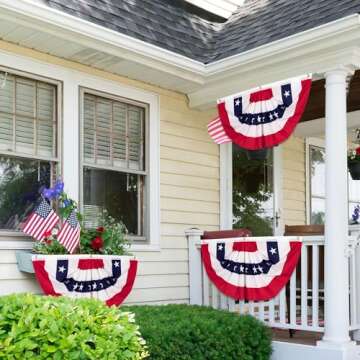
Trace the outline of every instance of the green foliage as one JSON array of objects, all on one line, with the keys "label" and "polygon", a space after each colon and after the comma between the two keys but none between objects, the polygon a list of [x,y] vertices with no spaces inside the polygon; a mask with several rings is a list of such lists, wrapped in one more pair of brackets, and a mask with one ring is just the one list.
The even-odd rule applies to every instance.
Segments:
[{"label": "green foliage", "polygon": [[204,307],[183,305],[167,305],[165,306],[135,306],[121,308],[135,313],[135,318],[140,327],[141,333],[148,345],[151,360],[167,360],[171,359],[182,360],[269,360],[271,352],[271,345],[270,330],[252,316],[240,316],[236,314]]},{"label": "green foliage", "polygon": [[73,210],[75,210],[77,214],[78,221],[82,221],[82,215],[78,211],[78,207],[76,202],[70,198],[69,197],[65,192],[62,192],[59,197],[58,200],[57,214],[64,220],[68,218]]},{"label": "green foliage", "polygon": [[49,238],[43,242],[35,242],[33,246],[33,251],[34,253],[50,255],[57,254],[66,254],[68,253],[66,249],[54,238]]},{"label": "green foliage", "polygon": [[234,220],[233,229],[244,228],[251,230],[253,236],[263,236],[272,235],[272,219],[267,216],[264,210],[264,206],[271,198],[273,193],[271,176],[272,168],[271,159],[265,162],[262,160],[248,160],[245,152],[236,146],[233,146],[233,208]]},{"label": "green foliage", "polygon": [[[109,216],[107,212],[103,211],[100,215],[98,222],[100,226],[95,229],[88,229],[82,224],[81,228],[79,253],[84,254],[127,255],[130,243],[126,236],[126,229],[123,223],[120,222]],[[52,255],[55,254],[66,254],[69,252],[58,242],[57,237],[58,230],[56,227],[52,232],[46,233],[45,237],[43,241],[34,243],[33,250],[35,253]],[[66,197],[66,206],[62,206],[63,211],[61,215],[67,217],[76,205],[76,203],[68,199],[64,192],[61,196]],[[82,216],[78,213],[80,220]]]},{"label": "green foliage", "polygon": [[[93,254],[122,255],[128,254],[127,250],[130,244],[129,240],[126,237],[126,228],[124,224],[111,217],[105,209],[101,214],[98,220],[99,227],[95,229],[86,229],[83,225],[81,230],[80,245],[80,253]],[[101,239],[102,246],[98,249],[94,245],[94,241],[97,237]]]},{"label": "green foliage", "polygon": [[58,298],[24,294],[0,297],[0,359],[12,360],[17,359],[24,359],[85,360],[89,359],[96,360],[102,359],[113,360],[119,359],[124,360],[135,360],[145,358],[147,353],[144,343],[138,330],[138,326],[134,323],[132,314],[121,311],[115,307],[109,308],[99,301],[91,299],[74,300],[64,297]]}]

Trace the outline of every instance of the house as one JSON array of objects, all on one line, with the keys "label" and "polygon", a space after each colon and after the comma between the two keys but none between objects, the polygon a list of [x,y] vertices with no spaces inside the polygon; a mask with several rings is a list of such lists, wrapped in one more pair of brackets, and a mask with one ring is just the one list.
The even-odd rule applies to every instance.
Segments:
[{"label": "house", "polygon": [[[360,126],[360,2],[355,0],[318,0],[314,1],[222,0],[217,1],[185,0],[0,0],[0,294],[39,290],[32,276],[19,272],[16,265],[15,250],[31,248],[31,242],[17,230],[39,183],[46,184],[61,173],[67,191],[81,206],[90,219],[103,207],[110,208],[128,227],[134,241],[133,252],[140,261],[139,273],[128,303],[153,304],[199,302],[189,276],[189,253],[198,257],[187,244],[197,244],[201,231],[189,231],[185,237],[186,229],[214,230],[231,228],[233,220],[233,186],[253,185],[253,179],[265,189],[253,225],[260,235],[268,231],[283,234],[285,225],[300,225],[323,222],[326,215],[326,236],[307,241],[318,260],[319,249],[325,247],[325,268],[313,267],[312,276],[323,271],[325,283],[312,281],[311,307],[308,312],[308,286],[297,293],[296,277],[291,300],[297,304],[299,295],[303,311],[299,326],[296,310],[286,328],[324,332],[324,339],[317,344],[302,344],[295,333],[295,342],[275,342],[274,359],[360,359],[360,350],[355,344],[360,326],[360,297],[356,297],[359,274],[356,239],[348,249],[348,214],[360,200],[359,186],[348,179],[346,160],[347,142],[355,142],[354,129]],[[294,134],[284,143],[274,149],[269,160],[246,178],[244,170],[248,163],[239,150],[229,145],[215,145],[208,135],[206,125],[216,116],[216,99],[253,87],[312,72],[314,81],[306,111]],[[286,323],[285,297],[277,304],[272,303],[267,311],[274,317],[275,306],[279,308],[282,324]],[[241,184],[231,175],[235,165],[242,180]],[[309,323],[310,312],[316,320],[323,316],[325,323]],[[237,223],[242,221],[241,209],[234,208]],[[302,275],[301,284],[307,284],[308,275]],[[324,156],[326,142],[326,171]],[[349,282],[351,293],[349,306]]]}]

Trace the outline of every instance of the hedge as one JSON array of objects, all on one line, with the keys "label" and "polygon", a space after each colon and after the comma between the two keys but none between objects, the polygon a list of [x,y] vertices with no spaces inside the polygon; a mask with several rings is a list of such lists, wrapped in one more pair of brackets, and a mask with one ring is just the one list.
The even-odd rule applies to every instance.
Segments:
[{"label": "hedge", "polygon": [[204,307],[181,305],[163,305],[161,306],[134,306],[121,308],[136,314],[134,319],[140,327],[140,331],[148,346],[151,360],[167,360],[171,359],[182,360],[269,360],[271,353],[271,341],[270,330],[264,326],[261,322],[250,316],[240,316],[236,314]]},{"label": "hedge", "polygon": [[24,294],[0,297],[0,359],[33,359],[75,360],[99,359],[114,360],[121,359],[136,360],[145,358],[146,353],[144,342],[139,333],[138,327],[134,322],[132,314],[126,313],[114,307],[110,308],[99,301],[90,299],[74,300],[63,297],[58,298]]}]

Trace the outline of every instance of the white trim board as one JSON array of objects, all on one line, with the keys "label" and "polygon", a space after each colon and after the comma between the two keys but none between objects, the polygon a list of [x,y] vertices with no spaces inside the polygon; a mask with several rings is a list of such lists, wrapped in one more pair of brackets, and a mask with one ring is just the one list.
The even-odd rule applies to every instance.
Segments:
[{"label": "white trim board", "polygon": [[0,51],[0,65],[10,69],[15,68],[20,71],[35,75],[55,79],[62,82],[63,87],[62,108],[63,117],[59,120],[62,126],[62,174],[65,185],[65,190],[74,200],[79,201],[80,180],[79,170],[80,162],[79,134],[80,128],[80,121],[79,116],[80,104],[79,100],[80,94],[79,88],[83,87],[148,104],[149,108],[149,137],[150,141],[149,152],[149,183],[148,188],[149,198],[148,203],[149,223],[149,235],[148,244],[134,246],[134,251],[160,251],[160,107],[159,98],[157,94],[132,87],[67,68],[42,62],[18,55]]},{"label": "white trim board", "polygon": [[346,347],[340,347],[342,346],[332,348],[328,348],[320,346],[312,346],[287,342],[274,341],[272,342],[273,352],[270,360],[305,360],[360,360],[360,346],[356,346],[352,344]]}]

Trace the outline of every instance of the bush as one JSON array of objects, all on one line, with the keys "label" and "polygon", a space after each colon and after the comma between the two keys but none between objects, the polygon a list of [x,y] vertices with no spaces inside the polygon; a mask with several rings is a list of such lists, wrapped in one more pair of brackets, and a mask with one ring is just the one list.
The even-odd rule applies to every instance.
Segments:
[{"label": "bush", "polygon": [[99,301],[90,299],[73,300],[65,297],[57,298],[25,294],[0,297],[0,359],[52,359],[67,360],[74,359],[78,360],[89,359],[127,359],[132,360],[143,359],[146,354],[143,341],[133,320],[133,315],[122,311],[115,307],[109,308]]},{"label": "bush", "polygon": [[128,311],[135,313],[135,319],[148,346],[151,360],[167,360],[171,359],[182,360],[229,360],[233,359],[240,360],[266,360],[270,358],[271,352],[271,342],[270,331],[261,322],[250,316],[240,316],[236,314],[204,307],[181,305],[168,305],[166,306],[134,306],[124,308]]}]

